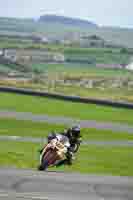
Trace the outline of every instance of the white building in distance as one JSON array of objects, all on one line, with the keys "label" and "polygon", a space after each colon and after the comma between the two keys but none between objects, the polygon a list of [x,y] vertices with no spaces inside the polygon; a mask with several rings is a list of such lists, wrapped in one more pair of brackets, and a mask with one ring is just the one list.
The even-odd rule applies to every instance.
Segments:
[{"label": "white building in distance", "polygon": [[133,70],[133,57],[132,57],[129,64],[126,66],[126,69],[131,70]]}]

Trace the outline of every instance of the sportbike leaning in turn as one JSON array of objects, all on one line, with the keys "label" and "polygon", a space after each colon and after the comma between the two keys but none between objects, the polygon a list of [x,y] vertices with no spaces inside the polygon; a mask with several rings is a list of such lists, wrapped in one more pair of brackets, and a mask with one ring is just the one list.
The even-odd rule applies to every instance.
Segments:
[{"label": "sportbike leaning in turn", "polygon": [[45,146],[40,155],[40,164],[38,169],[41,170],[45,170],[49,167],[58,165],[60,162],[66,159],[66,154],[68,150],[68,149],[70,146],[69,140],[66,136],[58,135],[57,134],[56,138],[53,139]]},{"label": "sportbike leaning in turn", "polygon": [[48,144],[43,147],[39,152],[40,152],[40,161],[39,170],[44,170],[51,166],[55,166],[58,167],[64,164],[71,165],[72,165],[72,161],[74,160],[74,154],[78,151],[81,141],[82,143],[82,138],[80,132],[80,127],[79,125],[77,126],[73,126],[73,127],[66,130],[61,134],[62,133],[58,134],[53,133],[48,136]]}]

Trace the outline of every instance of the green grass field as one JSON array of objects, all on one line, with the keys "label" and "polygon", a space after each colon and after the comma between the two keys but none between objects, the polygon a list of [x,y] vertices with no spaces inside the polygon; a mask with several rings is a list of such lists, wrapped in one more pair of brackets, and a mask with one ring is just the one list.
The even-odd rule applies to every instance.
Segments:
[{"label": "green grass field", "polygon": [[[126,70],[101,69],[95,68],[95,62],[107,65],[112,64],[125,64],[129,62],[132,53],[122,53],[120,48],[112,49],[114,48],[80,48],[75,46],[66,48],[64,45],[42,44],[34,44],[30,41],[15,39],[0,38],[0,48],[25,48],[44,49],[53,52],[62,52],[66,58],[70,59],[93,60],[94,64],[90,65],[86,64],[44,64],[40,63],[28,64],[31,69],[37,69],[42,72],[47,71],[52,74],[56,72],[60,73],[65,72],[65,76],[95,78],[123,78],[127,77],[132,80],[132,73]],[[88,104],[75,103],[45,98],[18,95],[0,92],[0,110],[5,110],[23,112],[30,112],[36,114],[41,114],[53,116],[59,116],[70,117],[76,119],[81,119],[111,122],[117,122],[123,124],[133,125],[133,110],[125,109],[118,109],[109,107],[99,106]],[[73,165],[71,167],[65,166],[55,170],[63,170],[73,172],[100,174],[105,174],[125,176],[133,176],[133,163],[132,159],[133,151],[133,147],[110,147],[112,146],[101,147],[93,145],[87,146],[81,146]],[[33,20],[25,19],[20,20],[18,19],[0,18],[0,32],[11,35],[13,33],[22,35],[23,33],[42,34],[58,36],[67,32],[83,32],[93,36],[95,34],[106,40],[106,38],[113,43],[133,47],[132,30],[113,28],[96,28],[80,30],[80,28],[71,26],[67,27],[60,24],[47,24],[34,22]],[[39,144],[27,142],[5,141],[0,141],[0,166],[5,166],[10,167],[14,166],[20,168],[37,168],[39,161],[39,156],[38,151],[43,144]],[[65,126],[52,124],[35,122],[5,118],[0,118],[0,135],[10,136],[39,137],[46,137],[52,130],[60,131],[64,130]],[[81,133],[83,136],[83,140],[116,141],[122,140],[125,141],[133,141],[133,134],[92,129],[81,129]],[[70,93],[87,97],[121,97],[125,100],[129,97],[133,99],[131,90],[128,94],[127,88],[122,88],[121,91],[101,91],[89,90],[87,91],[82,88],[69,87],[61,88],[57,88],[61,93],[70,94]],[[0,72],[7,72],[15,69],[20,70],[14,65],[8,66],[0,64]],[[40,85],[35,85],[31,87],[37,88]],[[30,87],[29,85],[24,87]]]},{"label": "green grass field", "polygon": [[[124,148],[126,147],[117,148],[105,147],[87,146],[85,147],[81,147],[76,159],[72,167],[68,167],[66,166],[60,168],[66,171],[76,171],[82,173],[108,174],[126,176],[131,176],[133,175],[133,171],[132,169],[133,165],[132,156],[133,152],[133,148]],[[6,142],[0,141],[0,165],[3,166],[15,166],[19,168],[37,168],[39,161],[39,155],[37,151],[40,147],[39,145],[30,143],[20,142]]]},{"label": "green grass field", "polygon": [[0,64],[0,72],[5,72],[6,73],[11,71],[11,68],[10,67],[3,64]]},{"label": "green grass field", "polygon": [[127,63],[130,57],[130,54],[126,53],[120,53],[120,48],[119,50],[114,49],[100,48],[101,49],[95,48],[82,48],[70,48],[68,49],[64,49],[65,55],[65,57],[69,59],[70,60],[77,59],[90,61],[93,60],[97,63],[114,64],[114,63],[116,64]]},{"label": "green grass field", "polygon": [[107,106],[101,106],[89,104],[75,103],[58,100],[45,98],[35,97],[23,95],[18,95],[14,94],[4,93],[0,92],[0,109],[12,111],[25,112],[29,112],[37,114],[44,114],[55,116],[60,116],[71,117],[75,119],[83,119],[100,121],[111,122],[117,122],[124,123],[132,125],[133,123],[133,110],[130,109],[114,108]]},{"label": "green grass field", "polygon": [[[113,69],[109,68],[105,69],[106,68],[101,68],[95,67],[95,64],[91,64],[69,63],[50,64],[46,63],[34,63],[30,66],[34,69],[37,69],[41,71],[46,71],[58,73],[63,72],[67,75],[65,76],[76,77],[98,77],[102,77],[106,78],[113,77],[113,78],[121,76],[122,77],[126,77],[126,76],[130,77],[132,76],[132,72],[125,69]],[[109,66],[106,62],[106,65],[103,65],[103,67],[107,67]]]},{"label": "green grass field", "polygon": [[[20,48],[24,49],[25,48],[38,49],[42,49],[54,52],[59,52],[63,53],[65,57],[65,61],[70,60],[72,61],[76,59],[76,60],[80,61],[79,60],[93,63],[118,64],[127,64],[129,61],[131,56],[129,52],[127,51],[123,53],[121,52],[121,48],[81,48],[79,44],[78,45],[74,47],[74,43],[72,47],[68,47],[62,44],[50,44],[36,43],[34,42],[30,39],[25,40],[24,38],[22,39],[6,37],[0,37],[0,48],[15,48],[19,49]],[[0,29],[2,28],[0,24]]]},{"label": "green grass field", "polygon": [[[0,135],[15,136],[20,136],[29,137],[27,136],[36,137],[47,137],[47,136],[51,131],[62,132],[69,127],[67,126],[52,124],[45,123],[39,122],[35,122],[19,120],[11,119],[7,118],[7,119],[0,118]],[[125,132],[118,132],[107,130],[99,130],[92,128],[82,128],[81,131],[81,135],[82,133],[83,140],[100,140],[104,141],[119,140],[133,140],[133,134],[129,134]]]},{"label": "green grass field", "polygon": [[[116,109],[108,107],[103,107],[92,105],[77,104],[69,102],[51,100],[46,98],[42,98],[27,96],[4,93],[0,93],[0,109],[5,109],[11,111],[17,110],[17,111],[37,113],[61,116],[60,115],[76,117],[77,113],[81,113],[80,118],[87,119],[92,119],[90,113],[93,113],[93,117],[101,121],[100,119],[107,121],[116,121],[128,123],[132,124],[132,110],[124,109]],[[79,152],[76,157],[76,159],[71,167],[63,166],[60,169],[52,168],[49,170],[62,170],[70,172],[75,172],[95,174],[105,174],[127,176],[132,176],[133,174],[132,170],[133,164],[131,157],[133,153],[133,147],[101,147],[93,145],[85,146],[81,146]],[[0,165],[8,167],[29,168],[36,169],[38,165],[39,161],[39,156],[38,151],[43,144],[32,143],[26,142],[4,141],[0,141]],[[58,132],[59,131],[63,131],[67,126],[35,122],[5,118],[0,118],[0,135],[12,135],[30,137],[46,137],[48,133],[54,130]],[[89,140],[116,141],[121,140],[126,141],[128,140],[133,141],[133,135],[126,133],[121,133],[109,131],[92,129],[80,129],[83,136],[83,140]]]},{"label": "green grass field", "polygon": [[[93,77],[98,78],[100,77],[105,78],[128,77],[132,77],[132,72],[125,69],[112,69],[110,68],[110,64],[107,63],[103,64],[105,63],[100,64],[104,66],[99,68],[94,64],[90,64],[72,63],[41,63],[37,62],[39,63],[31,63],[26,64],[31,67],[30,68],[34,70],[38,70],[41,72],[46,72],[46,71],[58,74],[59,73],[63,73],[67,76],[72,77],[81,77],[85,78],[86,77],[95,78]],[[11,65],[5,66],[7,65],[0,64],[0,70],[14,70],[15,68],[15,66]],[[118,64],[116,63],[114,63],[114,66]],[[18,69],[19,71],[19,68]]]}]

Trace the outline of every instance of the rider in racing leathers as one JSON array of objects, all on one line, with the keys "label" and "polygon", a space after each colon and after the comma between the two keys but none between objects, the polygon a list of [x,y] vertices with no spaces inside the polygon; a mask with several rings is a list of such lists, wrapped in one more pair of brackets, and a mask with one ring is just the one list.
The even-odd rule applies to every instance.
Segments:
[{"label": "rider in racing leathers", "polygon": [[59,134],[53,133],[49,134],[48,138],[48,142],[49,142],[55,138],[59,137],[57,136],[59,135],[63,137],[63,136],[67,136],[68,140],[69,138],[70,147],[68,147],[68,151],[66,153],[66,159],[62,161],[57,164],[57,167],[62,165],[65,164],[71,165],[72,163],[73,158],[73,154],[77,152],[79,148],[80,144],[82,140],[80,133],[80,126],[73,126],[73,127],[66,130],[63,133]]}]

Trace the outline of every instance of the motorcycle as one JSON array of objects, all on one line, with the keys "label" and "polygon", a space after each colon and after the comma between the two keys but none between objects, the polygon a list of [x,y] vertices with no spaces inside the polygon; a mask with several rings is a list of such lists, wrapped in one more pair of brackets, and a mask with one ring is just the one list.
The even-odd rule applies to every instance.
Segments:
[{"label": "motorcycle", "polygon": [[66,154],[67,148],[65,147],[65,143],[58,141],[58,139],[55,143],[55,140],[51,140],[51,142],[46,145],[43,150],[41,154],[40,155],[40,164],[38,168],[40,170],[45,170],[49,167],[56,166],[56,164],[62,160],[64,160],[66,157],[65,152]]}]

